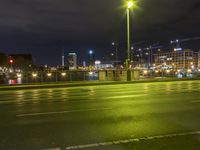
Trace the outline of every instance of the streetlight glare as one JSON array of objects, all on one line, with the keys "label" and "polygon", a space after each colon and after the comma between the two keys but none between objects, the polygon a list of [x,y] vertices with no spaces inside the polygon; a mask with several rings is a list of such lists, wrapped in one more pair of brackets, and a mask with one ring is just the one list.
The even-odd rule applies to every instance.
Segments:
[{"label": "streetlight glare", "polygon": [[128,7],[129,10],[133,5],[133,1],[128,1],[128,5],[127,3]]},{"label": "streetlight glare", "polygon": [[52,76],[52,73],[47,73],[47,76],[50,77]]},{"label": "streetlight glare", "polygon": [[61,75],[64,77],[65,75],[66,77],[66,73],[64,71]]},{"label": "streetlight glare", "polygon": [[22,76],[22,74],[18,73],[17,74],[17,78],[21,78]]},{"label": "streetlight glare", "polygon": [[89,54],[93,54],[93,50],[91,50],[90,49]]},{"label": "streetlight glare", "polygon": [[126,0],[125,5],[126,8],[128,9],[132,9],[136,10],[140,9],[138,6],[138,1],[134,0]]},{"label": "streetlight glare", "polygon": [[37,77],[37,73],[32,73],[33,78],[36,78]]}]

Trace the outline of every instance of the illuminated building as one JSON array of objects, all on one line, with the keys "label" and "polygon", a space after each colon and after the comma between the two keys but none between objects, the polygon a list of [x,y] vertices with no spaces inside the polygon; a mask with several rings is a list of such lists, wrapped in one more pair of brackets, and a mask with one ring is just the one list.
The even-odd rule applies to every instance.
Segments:
[{"label": "illuminated building", "polygon": [[75,53],[69,53],[67,57],[67,65],[69,68],[69,70],[76,70],[77,68],[77,54]]},{"label": "illuminated building", "polygon": [[95,68],[96,70],[109,69],[114,69],[114,66],[112,61],[102,61],[104,62],[99,61],[95,61]]},{"label": "illuminated building", "polygon": [[154,61],[156,66],[169,66],[170,68],[181,69],[187,69],[191,68],[193,69],[198,67],[198,53],[188,49],[184,50],[177,51],[163,52],[159,52],[155,54],[154,55]]}]

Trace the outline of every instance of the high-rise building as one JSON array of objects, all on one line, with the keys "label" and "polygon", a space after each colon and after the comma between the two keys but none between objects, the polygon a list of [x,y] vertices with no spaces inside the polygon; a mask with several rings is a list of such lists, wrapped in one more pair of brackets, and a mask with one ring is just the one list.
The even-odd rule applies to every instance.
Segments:
[{"label": "high-rise building", "polygon": [[67,65],[69,68],[69,70],[76,70],[77,68],[77,54],[75,53],[69,53],[67,57]]}]

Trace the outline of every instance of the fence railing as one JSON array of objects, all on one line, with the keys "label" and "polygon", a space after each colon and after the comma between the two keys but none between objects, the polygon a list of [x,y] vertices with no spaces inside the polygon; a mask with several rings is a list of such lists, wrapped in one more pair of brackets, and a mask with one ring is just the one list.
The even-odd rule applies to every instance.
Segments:
[{"label": "fence railing", "polygon": [[90,81],[94,80],[107,81],[125,81],[129,78],[131,80],[153,79],[156,78],[191,78],[200,77],[200,72],[189,72],[185,73],[181,72],[176,72],[172,70],[152,71],[154,70],[131,70],[129,74],[126,70],[102,70],[100,71],[50,71],[45,71],[25,72],[19,72],[17,73],[15,72],[0,74],[0,84],[24,84],[33,83],[54,82],[59,82],[80,81]]}]

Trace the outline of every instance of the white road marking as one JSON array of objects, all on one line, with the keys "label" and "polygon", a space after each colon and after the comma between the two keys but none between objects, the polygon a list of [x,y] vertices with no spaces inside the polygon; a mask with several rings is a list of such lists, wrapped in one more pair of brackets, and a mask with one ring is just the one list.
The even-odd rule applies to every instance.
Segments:
[{"label": "white road marking", "polygon": [[[43,97],[39,97],[37,98],[31,98],[27,100],[19,99],[21,100],[6,100],[0,101],[0,104],[5,104],[14,103],[21,104],[27,102],[29,102],[34,103],[36,99],[37,100],[39,101],[36,102],[43,102],[43,100],[38,100],[39,99]],[[132,98],[137,97],[146,96],[146,94],[138,94],[130,93],[130,95],[124,95],[120,96],[122,95],[115,96],[103,97],[103,99],[113,99],[128,98]],[[75,94],[74,99],[82,98],[86,98],[89,96],[76,96]],[[84,100],[72,101],[66,100],[69,102],[73,102],[88,101],[92,101],[90,100]],[[66,98],[68,99],[69,97],[67,96]],[[48,100],[52,100],[51,98]]]},{"label": "white road marking", "polygon": [[196,101],[192,101],[192,103],[200,103],[200,101],[198,100]]},{"label": "white road marking", "polygon": [[0,104],[15,103],[19,103],[26,102],[31,102],[31,100],[6,100],[4,101],[0,101]]},{"label": "white road marking", "polygon": [[107,142],[98,143],[83,145],[79,145],[66,147],[66,150],[74,150],[78,149],[91,148],[103,146],[107,146],[116,145],[130,143],[134,142],[138,142],[142,140],[151,140],[155,139],[170,138],[180,136],[195,135],[199,135],[200,133],[200,131],[195,131],[197,132],[190,132],[182,133],[172,134],[162,135],[154,136],[146,137],[138,138],[134,138],[130,139],[122,140]]},{"label": "white road marking", "polygon": [[52,112],[37,113],[23,114],[16,115],[16,117],[19,117],[32,116],[46,115],[57,114],[62,114],[69,113],[84,112],[95,111],[108,110],[112,110],[112,108],[99,108],[95,109],[84,109],[76,110],[66,111]]},{"label": "white road marking", "polygon": [[111,96],[103,98],[105,99],[117,99],[126,98],[130,98],[139,97],[146,96],[146,94],[135,94],[131,95],[125,95],[119,96],[121,95],[115,96]]}]

